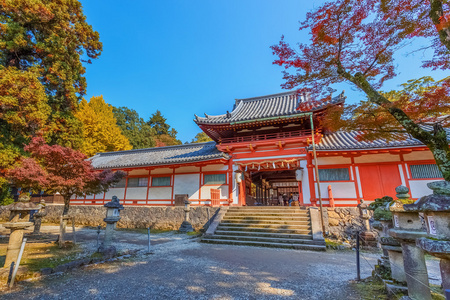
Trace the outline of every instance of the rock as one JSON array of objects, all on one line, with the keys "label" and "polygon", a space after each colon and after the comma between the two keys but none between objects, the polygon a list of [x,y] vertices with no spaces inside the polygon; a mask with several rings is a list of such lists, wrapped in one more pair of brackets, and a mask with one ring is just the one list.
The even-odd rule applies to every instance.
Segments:
[{"label": "rock", "polygon": [[340,220],[334,219],[329,219],[329,221],[328,221],[330,226],[338,226],[340,222],[338,221]]},{"label": "rock", "polygon": [[113,246],[107,247],[109,248],[103,248],[102,245],[99,249],[99,253],[100,251],[103,255],[104,259],[109,259],[117,255],[117,251],[115,247]]},{"label": "rock", "polygon": [[332,211],[328,211],[328,218],[331,219],[340,219],[340,217],[336,212]]}]

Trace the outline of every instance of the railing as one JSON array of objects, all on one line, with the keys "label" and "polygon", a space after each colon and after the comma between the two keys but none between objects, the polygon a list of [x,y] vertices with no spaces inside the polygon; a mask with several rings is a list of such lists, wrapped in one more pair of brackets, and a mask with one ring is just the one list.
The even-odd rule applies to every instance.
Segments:
[{"label": "railing", "polygon": [[230,143],[249,142],[266,140],[275,139],[282,139],[296,137],[302,137],[311,136],[311,130],[300,130],[298,131],[280,132],[274,133],[262,134],[246,136],[233,137],[229,138],[220,138],[219,141],[221,143]]},{"label": "railing", "polygon": [[210,190],[211,198],[211,206],[220,206],[220,190],[218,189],[212,189]]}]

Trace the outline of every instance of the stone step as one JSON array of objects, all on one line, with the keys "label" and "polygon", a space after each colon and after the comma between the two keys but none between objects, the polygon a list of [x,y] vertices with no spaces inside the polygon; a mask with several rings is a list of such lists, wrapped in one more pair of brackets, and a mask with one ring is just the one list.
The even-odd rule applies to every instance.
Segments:
[{"label": "stone step", "polygon": [[288,212],[269,212],[271,211],[265,212],[248,212],[244,211],[242,212],[227,212],[226,215],[229,216],[261,216],[282,217],[284,216],[289,217],[294,217],[298,216],[303,217],[309,217],[309,213],[307,212],[292,212],[294,213]]},{"label": "stone step", "polygon": [[307,220],[300,221],[288,220],[271,220],[263,219],[259,220],[239,219],[237,220],[227,219],[220,222],[225,225],[228,224],[272,224],[277,225],[275,224],[284,225],[310,225],[310,222]]},{"label": "stone step", "polygon": [[291,209],[302,210],[306,210],[308,209],[301,208],[294,206],[232,206],[228,209],[239,210],[248,210],[257,209],[261,210],[268,209],[278,209],[282,210],[284,209],[288,210]]},{"label": "stone step", "polygon": [[246,236],[230,235],[213,235],[206,238],[211,239],[220,239],[231,240],[248,241],[267,242],[284,243],[297,244],[301,244],[322,245],[324,241],[315,241],[311,239],[297,239],[295,238],[293,239],[285,237],[275,237],[277,238],[269,237]]},{"label": "stone step", "polygon": [[216,231],[220,230],[225,231],[236,231],[253,232],[276,233],[302,234],[309,235],[311,234],[311,230],[310,228],[300,227],[296,226],[296,227],[285,228],[273,227],[266,227],[248,226],[244,227],[240,226],[223,226],[219,225]]},{"label": "stone step", "polygon": [[289,221],[310,221],[310,218],[306,216],[233,216],[225,215],[223,219],[224,220],[253,220],[257,221],[262,220],[270,220]]},{"label": "stone step", "polygon": [[286,248],[302,250],[308,250],[325,251],[326,249],[325,243],[322,245],[300,244],[284,243],[269,242],[249,241],[229,240],[202,238],[201,242],[209,243],[224,244],[241,245],[254,246],[267,247],[282,248]]},{"label": "stone step", "polygon": [[310,224],[308,223],[301,224],[297,223],[263,223],[259,222],[255,223],[249,222],[222,222],[218,225],[221,226],[225,226],[246,227],[251,227],[270,228],[291,229],[295,229],[299,228],[302,229],[306,228],[310,229]]},{"label": "stone step", "polygon": [[223,235],[244,236],[264,237],[275,238],[288,238],[293,239],[312,240],[312,235],[304,234],[287,233],[283,233],[273,232],[275,233],[267,232],[243,231],[235,231],[219,230],[215,230],[217,231],[213,234],[216,235]]}]

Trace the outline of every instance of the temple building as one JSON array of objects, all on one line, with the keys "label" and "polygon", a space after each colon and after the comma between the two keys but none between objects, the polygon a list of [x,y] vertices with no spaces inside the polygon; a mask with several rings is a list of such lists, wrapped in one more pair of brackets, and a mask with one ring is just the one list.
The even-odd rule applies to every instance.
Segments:
[{"label": "temple building", "polygon": [[232,110],[222,115],[201,117],[195,116],[195,123],[213,140],[212,142],[104,153],[100,153],[91,158],[94,167],[100,169],[124,170],[128,176],[106,193],[72,199],[71,204],[85,205],[90,204],[99,205],[110,201],[113,195],[117,195],[125,205],[175,205],[176,195],[187,195],[193,205],[228,205],[232,206],[279,205],[290,199],[302,206],[316,206],[321,198],[323,206],[355,206],[363,199],[369,202],[386,195],[395,196],[394,188],[403,184],[410,189],[412,198],[418,198],[431,192],[426,186],[428,182],[443,179],[428,148],[415,139],[409,138],[392,142],[381,140],[370,142],[357,141],[358,132],[327,132],[321,125],[320,119],[324,117],[325,108],[329,105],[343,105],[345,98],[342,94],[319,106],[310,105],[310,111],[301,111],[297,109],[300,103],[309,101],[308,97],[298,96],[294,91],[265,96],[243,99],[236,99]]}]

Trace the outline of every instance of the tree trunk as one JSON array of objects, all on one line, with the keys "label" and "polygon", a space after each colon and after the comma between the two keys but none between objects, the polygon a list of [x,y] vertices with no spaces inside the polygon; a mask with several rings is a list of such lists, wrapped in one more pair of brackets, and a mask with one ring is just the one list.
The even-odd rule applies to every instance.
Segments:
[{"label": "tree trunk", "polygon": [[64,205],[63,216],[69,215],[68,214],[68,213],[70,206],[70,199],[72,195],[63,195],[64,199]]},{"label": "tree trunk", "polygon": [[63,195],[64,199],[64,208],[63,213],[60,220],[60,233],[57,241],[58,241],[59,246],[61,249],[64,245],[65,241],[65,235],[67,224],[67,220],[66,215],[67,217],[70,206],[70,199],[72,195]]},{"label": "tree trunk", "polygon": [[430,0],[430,9],[429,16],[432,21],[436,27],[441,43],[450,51],[450,29],[446,23],[446,18],[448,18],[444,15],[443,4],[443,0]]},{"label": "tree trunk", "polygon": [[373,87],[367,80],[363,74],[359,73],[352,75],[345,70],[339,62],[338,64],[338,74],[354,84],[368,96],[369,101],[377,105],[386,109],[400,124],[411,136],[420,141],[429,148],[433,155],[437,166],[442,173],[444,180],[450,181],[450,153],[449,142],[447,138],[447,133],[440,124],[435,123],[433,132],[426,131],[412,120],[410,118],[404,111],[397,107],[393,106],[393,104],[376,90]]}]

